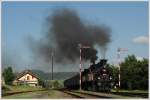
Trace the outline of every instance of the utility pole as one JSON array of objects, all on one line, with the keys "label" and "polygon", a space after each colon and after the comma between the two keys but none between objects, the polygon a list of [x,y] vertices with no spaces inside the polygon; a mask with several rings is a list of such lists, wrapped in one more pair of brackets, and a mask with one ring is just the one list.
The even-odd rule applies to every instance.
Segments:
[{"label": "utility pole", "polygon": [[118,66],[119,72],[118,77],[119,79],[118,82],[119,80],[118,84],[120,89],[120,48],[118,48],[117,53],[118,51],[117,55],[118,61]]},{"label": "utility pole", "polygon": [[80,78],[79,82],[80,86],[80,91],[81,89],[81,82],[82,74],[81,76],[82,72],[82,57],[81,56],[82,52],[82,48],[80,46],[80,70],[79,68],[80,72]]},{"label": "utility pole", "polygon": [[51,56],[52,64],[52,75],[51,79],[53,80],[53,58],[54,54],[52,50]]},{"label": "utility pole", "polygon": [[80,51],[80,63],[79,70],[80,76],[79,85],[79,89],[82,90],[81,86],[82,84],[82,49],[86,49],[91,47],[87,46],[82,46],[82,44],[78,44]]},{"label": "utility pole", "polygon": [[120,75],[121,77],[120,72],[120,65],[121,61],[120,56],[121,52],[128,51],[126,48],[118,48],[117,53],[118,65],[119,72],[118,77],[119,78],[118,85],[120,89],[121,84]]}]

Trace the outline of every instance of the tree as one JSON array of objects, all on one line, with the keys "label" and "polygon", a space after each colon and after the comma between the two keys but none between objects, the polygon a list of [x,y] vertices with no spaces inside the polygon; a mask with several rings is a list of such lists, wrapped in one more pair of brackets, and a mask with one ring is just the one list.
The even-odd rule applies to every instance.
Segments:
[{"label": "tree", "polygon": [[110,66],[112,74],[110,75],[112,76],[113,88],[117,83],[118,85],[118,77],[119,71],[117,66],[111,65]]},{"label": "tree", "polygon": [[6,84],[11,85],[12,85],[12,83],[15,77],[13,72],[12,67],[9,66],[8,68],[5,68],[3,73],[4,79]]},{"label": "tree", "polygon": [[43,87],[44,88],[46,88],[46,84],[45,84],[44,80],[40,79],[38,81],[39,85]]},{"label": "tree", "polygon": [[121,68],[121,88],[126,89],[148,89],[148,61],[149,60],[145,59],[141,61],[138,61],[134,55],[130,55],[124,59],[126,60],[120,64]]},{"label": "tree", "polygon": [[59,83],[56,79],[53,83],[54,88],[59,88]]}]

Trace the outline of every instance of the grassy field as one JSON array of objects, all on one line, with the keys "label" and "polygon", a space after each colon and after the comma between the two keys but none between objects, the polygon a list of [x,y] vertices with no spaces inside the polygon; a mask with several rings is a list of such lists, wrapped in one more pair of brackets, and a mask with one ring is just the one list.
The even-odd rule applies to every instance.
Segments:
[{"label": "grassy field", "polygon": [[142,90],[119,90],[118,92],[115,90],[111,90],[111,92],[107,94],[108,93],[98,92],[86,91],[82,90],[84,91],[77,90],[77,92],[91,93],[94,94],[105,96],[109,96],[115,98],[122,98],[120,99],[125,98],[148,98],[148,93],[149,95],[148,91],[144,90],[146,91]]},{"label": "grassy field", "polygon": [[39,98],[45,98],[42,96],[46,94],[46,92],[44,91],[37,91],[35,92],[21,93],[7,96],[2,97],[2,98],[7,99],[26,99]]},{"label": "grassy field", "polygon": [[[119,90],[119,92],[123,92],[134,93],[148,93],[148,90]],[[111,92],[116,92],[116,90],[114,89],[112,89]]]},{"label": "grassy field", "polygon": [[60,99],[69,98],[73,98],[69,95],[65,94],[62,92],[55,90],[47,90],[43,91],[39,91],[24,93],[16,94],[2,97],[5,99],[34,99],[32,98],[37,99],[41,99],[39,98],[44,99]]},{"label": "grassy field", "polygon": [[118,92],[115,90],[111,90],[111,93],[118,95],[127,96],[133,97],[137,97],[148,98],[149,97],[149,93],[148,90],[119,90]]},{"label": "grassy field", "polygon": [[37,87],[33,87],[25,85],[15,86],[4,85],[3,87],[2,85],[2,95],[5,95],[11,93],[23,92],[28,91],[34,91],[43,90],[43,88]]}]

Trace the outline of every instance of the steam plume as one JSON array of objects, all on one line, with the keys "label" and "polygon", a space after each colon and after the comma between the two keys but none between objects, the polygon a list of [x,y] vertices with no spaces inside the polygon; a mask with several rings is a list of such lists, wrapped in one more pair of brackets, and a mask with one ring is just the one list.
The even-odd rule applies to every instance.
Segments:
[{"label": "steam plume", "polygon": [[99,26],[95,25],[88,25],[83,22],[79,16],[76,11],[68,9],[62,9],[60,10],[55,10],[52,15],[48,16],[46,20],[46,24],[47,30],[46,34],[40,41],[34,40],[31,39],[30,45],[34,54],[39,57],[41,57],[45,59],[45,61],[49,61],[51,57],[51,52],[54,51],[55,59],[58,62],[64,62],[64,60],[72,61],[72,62],[79,58],[79,48],[77,47],[80,42],[83,45],[89,46],[92,48],[88,49],[83,49],[82,57],[86,60],[90,60],[93,62],[98,58],[96,57],[97,51],[94,47],[94,45],[98,45],[101,49],[101,51],[105,57],[105,53],[107,45],[110,41],[110,30],[106,27]]}]

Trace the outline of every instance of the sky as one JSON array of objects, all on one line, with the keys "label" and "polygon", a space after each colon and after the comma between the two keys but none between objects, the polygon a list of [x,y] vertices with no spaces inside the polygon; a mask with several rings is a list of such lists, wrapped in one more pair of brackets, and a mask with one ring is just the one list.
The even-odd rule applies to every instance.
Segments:
[{"label": "sky", "polygon": [[[117,60],[117,50],[119,47],[128,49],[128,51],[121,53],[121,57],[122,61],[128,55],[134,54],[138,58],[145,57],[143,58],[148,58],[148,38],[149,40],[148,31],[148,2],[145,1],[141,2],[97,2],[2,2],[2,67],[10,65],[14,66],[15,70],[19,70],[26,69],[35,68],[35,70],[38,63],[33,62],[32,55],[28,47],[27,40],[28,36],[32,36],[37,39],[41,38],[45,31],[44,22],[45,24],[45,18],[52,13],[53,10],[57,9],[68,8],[76,10],[80,16],[84,21],[88,23],[88,22],[93,23],[99,25],[103,24],[109,27],[112,31],[111,36],[112,34],[112,40],[109,44],[107,52],[106,57],[111,64],[115,64]],[[72,68],[66,67],[67,68],[62,67],[62,70],[56,66],[54,71],[71,71],[78,70],[77,67]],[[37,67],[41,70],[46,71],[49,67],[44,68],[41,64],[42,67]],[[101,56],[99,52],[98,54],[99,58]],[[78,62],[77,64],[73,66],[78,66]],[[58,65],[63,66],[65,65]]]}]

